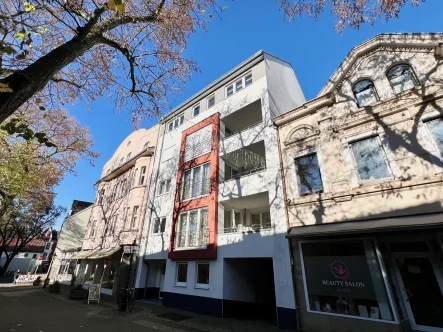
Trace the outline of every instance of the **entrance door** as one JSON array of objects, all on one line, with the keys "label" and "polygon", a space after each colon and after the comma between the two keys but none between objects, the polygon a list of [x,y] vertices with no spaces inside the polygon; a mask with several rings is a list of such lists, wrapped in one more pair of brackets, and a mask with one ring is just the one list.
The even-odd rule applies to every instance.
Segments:
[{"label": "entrance door", "polygon": [[442,279],[438,269],[430,256],[405,256],[395,258],[398,268],[398,272],[401,278],[403,294],[406,306],[411,321],[412,329],[420,331],[439,331],[443,332],[443,312]]},{"label": "entrance door", "polygon": [[164,287],[165,272],[166,268],[166,264],[164,263],[163,263],[161,268],[160,277],[159,293],[159,297],[161,300]]}]

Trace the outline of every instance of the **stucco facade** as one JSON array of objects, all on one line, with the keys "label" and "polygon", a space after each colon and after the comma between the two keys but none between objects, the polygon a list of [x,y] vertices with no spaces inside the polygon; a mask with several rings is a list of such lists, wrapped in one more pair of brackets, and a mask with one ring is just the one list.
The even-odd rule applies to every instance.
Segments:
[{"label": "stucco facade", "polygon": [[[149,192],[150,179],[153,166],[153,157],[157,140],[159,125],[155,126],[149,129],[140,129],[130,134],[120,145],[114,153],[111,159],[104,165],[101,177],[96,183],[97,193],[90,217],[82,246],[82,252],[73,258],[81,259],[81,263],[77,275],[83,283],[101,283],[104,291],[115,295],[118,289],[123,287],[128,271],[127,265],[131,256],[123,247],[139,244]],[[132,277],[135,272],[131,272]]]},{"label": "stucco facade", "polygon": [[[293,275],[300,318],[300,328],[304,331],[372,331],[376,330],[391,331],[417,330],[424,331],[443,331],[441,296],[443,289],[441,273],[443,210],[442,126],[443,106],[443,81],[442,50],[443,34],[386,34],[377,36],[354,48],[345,59],[316,98],[274,119],[279,136],[289,237],[295,266]],[[368,269],[365,292],[349,287],[335,289],[325,279],[320,287],[314,275],[322,275],[322,268],[328,269],[331,261],[331,272],[339,261],[339,271],[350,270],[340,279],[330,276],[333,281],[351,279],[352,264],[357,269]],[[415,287],[423,282],[428,285],[419,292]],[[420,293],[427,293],[428,300],[420,300]],[[341,245],[349,247],[347,251],[340,249]],[[357,253],[351,259],[353,247]],[[433,304],[433,296],[440,298]]]},{"label": "stucco facade", "polygon": [[271,118],[299,105],[305,101],[292,67],[286,62],[261,51],[245,61],[175,108],[161,120],[153,180],[145,223],[136,286],[138,298],[162,298],[163,304],[207,314],[226,317],[247,317],[255,319],[268,319],[283,327],[295,327],[295,305],[292,286],[290,260],[285,234],[287,229],[283,207],[283,193],[279,167],[276,129],[271,126]]}]

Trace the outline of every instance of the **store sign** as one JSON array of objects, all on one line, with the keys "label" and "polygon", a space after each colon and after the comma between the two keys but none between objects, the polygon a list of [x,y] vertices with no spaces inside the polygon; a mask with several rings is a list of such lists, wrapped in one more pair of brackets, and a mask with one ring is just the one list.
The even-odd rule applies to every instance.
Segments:
[{"label": "store sign", "polygon": [[317,256],[313,257],[304,257],[305,276],[309,295],[344,297],[349,297],[365,299],[377,299],[375,294],[371,277],[371,273],[369,269],[367,260],[365,256]]},{"label": "store sign", "polygon": [[70,282],[72,279],[72,274],[59,274],[56,276],[56,280],[60,282]]},{"label": "store sign", "polygon": [[101,284],[90,284],[89,288],[88,299],[88,303],[89,305],[90,301],[97,301],[97,303],[99,303],[100,297],[100,290]]}]

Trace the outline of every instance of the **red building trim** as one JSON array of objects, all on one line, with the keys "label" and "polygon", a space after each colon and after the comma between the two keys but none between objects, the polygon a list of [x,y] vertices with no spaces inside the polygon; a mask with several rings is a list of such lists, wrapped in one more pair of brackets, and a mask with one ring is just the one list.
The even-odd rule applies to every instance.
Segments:
[{"label": "red building trim", "polygon": [[[217,253],[218,210],[219,167],[219,149],[220,127],[220,114],[217,113],[184,131],[183,130],[180,151],[179,164],[177,178],[177,187],[175,195],[172,228],[172,233],[168,257],[173,260],[188,259],[217,259]],[[179,250],[174,250],[175,235],[178,229],[179,213],[204,207],[208,207],[208,218],[209,240],[206,249]],[[189,169],[200,165],[210,161],[210,192],[208,196],[189,200],[181,202],[181,189],[183,172]],[[212,124],[212,146],[210,152],[191,160],[184,162],[186,142],[187,136],[209,125]]]}]

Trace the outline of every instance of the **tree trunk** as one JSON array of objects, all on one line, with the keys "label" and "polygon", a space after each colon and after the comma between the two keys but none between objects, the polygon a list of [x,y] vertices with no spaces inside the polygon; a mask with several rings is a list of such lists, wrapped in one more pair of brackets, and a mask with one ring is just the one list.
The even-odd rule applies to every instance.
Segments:
[{"label": "tree trunk", "polygon": [[4,265],[0,268],[0,276],[3,276],[7,270],[12,260],[15,255],[10,255],[8,259],[8,257],[6,257],[6,261]]},{"label": "tree trunk", "polygon": [[22,105],[38,92],[44,88],[47,84],[60,70],[92,48],[98,41],[98,36],[81,37],[77,36],[43,56],[24,69],[16,72],[0,81],[9,85],[13,92],[9,93],[0,93],[0,123],[7,119],[11,115]]}]

